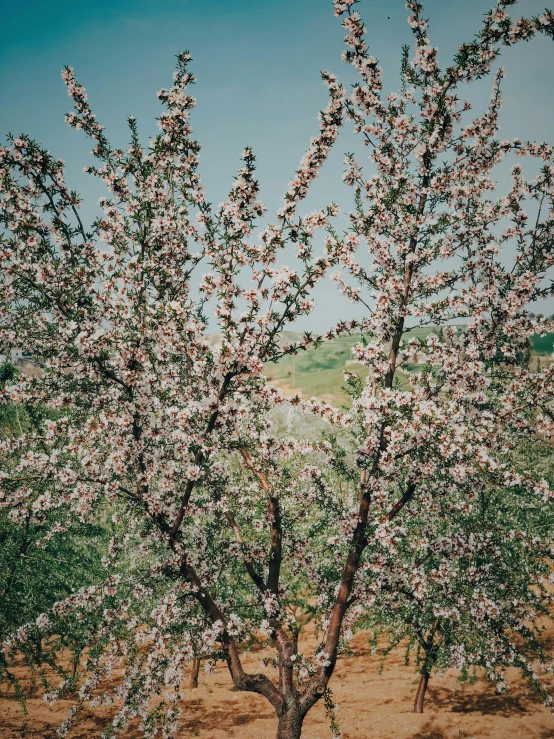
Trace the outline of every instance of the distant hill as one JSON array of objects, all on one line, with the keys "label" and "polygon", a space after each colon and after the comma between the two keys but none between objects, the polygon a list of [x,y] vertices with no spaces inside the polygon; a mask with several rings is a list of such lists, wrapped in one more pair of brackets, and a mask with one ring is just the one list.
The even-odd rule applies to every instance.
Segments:
[{"label": "distant hill", "polygon": [[[265,374],[270,384],[277,386],[288,395],[298,392],[305,397],[315,396],[335,406],[350,405],[350,397],[341,389],[344,385],[343,371],[347,369],[365,378],[368,372],[366,367],[354,361],[352,355],[352,346],[360,341],[358,336],[344,336],[323,344],[319,348],[301,352],[295,356],[286,356],[277,363],[269,363],[265,365]],[[534,336],[531,341],[532,347],[532,362],[551,355],[554,350],[554,334],[549,334],[544,337]],[[436,329],[432,327],[412,329],[409,336],[425,336]],[[286,332],[283,336],[284,343],[291,343],[300,339],[301,333]]]},{"label": "distant hill", "polygon": [[554,351],[554,334],[549,333],[544,336],[534,335],[531,340],[532,348],[532,353],[537,356],[551,356]]},{"label": "distant hill", "polygon": [[[300,352],[295,356],[288,355],[276,363],[266,363],[264,372],[270,384],[280,388],[287,395],[298,393],[305,397],[315,396],[337,407],[350,405],[350,398],[342,388],[345,384],[343,375],[346,368],[364,378],[369,374],[367,368],[354,360],[352,354],[352,347],[359,342],[359,336],[344,336],[325,343],[316,349]],[[552,361],[551,356],[554,350],[554,332],[541,337],[537,335],[531,338],[532,355],[530,368],[535,369],[538,363],[543,365]],[[21,350],[13,350],[10,361],[21,369],[24,374],[32,375],[40,373],[40,369],[33,363],[32,356]],[[302,337],[302,333],[287,331],[281,334],[280,341],[281,345],[298,342]],[[409,336],[425,336],[434,331],[434,327],[412,329]],[[210,334],[207,338],[212,347],[220,343],[220,334]],[[7,359],[0,355],[0,364]],[[404,373],[397,373],[401,378]],[[410,370],[417,370],[415,366]]]}]

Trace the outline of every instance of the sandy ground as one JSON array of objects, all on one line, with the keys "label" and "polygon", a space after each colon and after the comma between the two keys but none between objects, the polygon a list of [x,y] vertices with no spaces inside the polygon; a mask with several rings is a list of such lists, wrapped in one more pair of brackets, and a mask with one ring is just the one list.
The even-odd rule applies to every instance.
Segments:
[{"label": "sandy ground", "polygon": [[[554,738],[554,719],[548,711],[530,698],[522,682],[511,674],[509,694],[498,696],[486,681],[479,681],[474,685],[456,686],[454,672],[431,678],[424,714],[416,715],[411,712],[417,681],[413,668],[404,666],[404,654],[401,649],[391,655],[382,673],[378,675],[379,658],[371,656],[365,637],[360,633],[353,641],[355,656],[343,658],[331,682],[334,697],[339,706],[337,713],[344,739],[509,739],[524,738],[541,739]],[[226,669],[222,665],[208,676],[202,670],[198,689],[185,689],[180,738],[197,737],[204,739],[275,739],[276,725],[273,710],[262,697],[234,691]],[[55,739],[55,729],[62,721],[71,702],[61,700],[52,710],[37,695],[28,699],[28,717],[24,717],[11,688],[3,684],[0,696],[0,739]],[[78,726],[70,734],[71,739],[96,738],[109,721],[108,710],[94,712],[84,711]],[[323,706],[318,704],[309,714],[304,725],[303,739],[330,739],[331,735]],[[245,657],[245,669],[259,671],[260,652]],[[20,667],[17,671],[29,690],[31,677]],[[125,733],[126,739],[140,739],[139,730],[131,729]]]}]

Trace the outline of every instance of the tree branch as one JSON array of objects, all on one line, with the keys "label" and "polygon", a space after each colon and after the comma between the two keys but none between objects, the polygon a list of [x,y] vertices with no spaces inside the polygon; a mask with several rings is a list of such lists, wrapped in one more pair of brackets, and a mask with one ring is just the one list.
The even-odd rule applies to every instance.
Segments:
[{"label": "tree branch", "polygon": [[412,498],[416,488],[416,484],[410,481],[407,485],[407,489],[401,498],[394,504],[385,517],[385,521],[391,521],[403,508]]},{"label": "tree branch", "polygon": [[284,701],[278,689],[268,677],[263,674],[250,674],[244,672],[236,643],[228,633],[224,614],[208,592],[202,586],[199,578],[193,567],[187,564],[184,558],[180,568],[182,577],[193,586],[193,595],[213,624],[221,624],[222,629],[220,636],[226,655],[228,667],[235,686],[240,690],[258,693],[264,696],[274,707],[279,717],[284,707]]},{"label": "tree branch", "polygon": [[264,491],[269,497],[270,533],[271,542],[270,547],[271,553],[267,584],[267,590],[276,595],[278,594],[282,556],[282,526],[279,500],[277,496],[272,495],[270,485],[265,474],[255,466],[251,457],[245,449],[241,449],[240,452],[245,464],[259,480]]}]

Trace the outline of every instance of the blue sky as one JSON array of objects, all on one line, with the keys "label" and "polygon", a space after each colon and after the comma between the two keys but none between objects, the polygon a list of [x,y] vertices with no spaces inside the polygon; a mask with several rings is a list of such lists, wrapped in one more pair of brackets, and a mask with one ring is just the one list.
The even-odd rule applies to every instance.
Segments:
[{"label": "blue sky", "polygon": [[[202,145],[202,175],[210,198],[216,203],[224,198],[245,144],[253,147],[258,159],[263,202],[274,211],[311,135],[317,131],[317,111],[326,105],[326,91],[318,72],[327,68],[347,81],[353,79],[340,60],[343,30],[333,14],[330,0],[93,0],[88,2],[31,0],[17,3],[2,0],[3,43],[0,49],[0,132],[28,133],[66,161],[69,182],[90,200],[85,212],[91,214],[99,193],[81,169],[91,161],[89,141],[66,126],[62,117],[71,107],[59,74],[65,63],[74,67],[78,79],[86,86],[93,107],[113,143],[126,144],[126,116],[135,115],[145,140],[157,130],[154,120],[159,111],[155,92],[170,83],[175,54],[184,49],[192,51],[198,106],[193,115],[193,128]],[[503,52],[502,63],[506,69],[502,131],[503,136],[553,141],[552,124],[554,109],[554,42],[542,37]],[[412,41],[402,0],[362,0],[359,6],[368,28],[368,42],[384,67],[386,90],[397,89],[400,46]],[[439,48],[439,60],[447,64],[457,46],[471,38],[491,0],[431,0],[425,3],[425,15],[430,18],[431,42]],[[308,211],[333,199],[348,205],[348,193],[340,181],[343,155],[354,148],[350,134],[344,133],[309,198]],[[331,284],[320,289],[326,307],[313,320],[313,327],[321,330],[334,318],[340,302]],[[467,98],[478,107],[489,97],[490,78],[467,90]],[[528,14],[542,11],[544,0],[520,0],[513,13]]]}]

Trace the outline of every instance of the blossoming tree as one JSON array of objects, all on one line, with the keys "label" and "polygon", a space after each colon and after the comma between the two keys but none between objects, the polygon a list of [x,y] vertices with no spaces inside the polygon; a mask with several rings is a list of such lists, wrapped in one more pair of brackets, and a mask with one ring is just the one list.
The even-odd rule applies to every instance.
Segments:
[{"label": "blossoming tree", "polygon": [[[87,230],[79,215],[79,198],[64,183],[63,164],[22,134],[0,151],[2,183],[2,350],[23,344],[43,369],[39,377],[21,379],[4,390],[5,402],[49,408],[39,429],[3,441],[2,506],[9,509],[12,521],[48,522],[50,510],[57,510],[57,534],[73,519],[91,520],[106,504],[125,531],[113,540],[106,562],[107,580],[55,605],[51,619],[43,618],[32,628],[60,628],[60,619],[89,610],[106,614],[85,670],[90,674],[80,692],[80,702],[93,698],[93,690],[121,655],[129,668],[121,708],[114,720],[114,729],[122,729],[139,711],[147,735],[154,731],[162,710],[150,700],[162,687],[179,687],[185,665],[200,644],[218,643],[238,688],[264,693],[280,715],[286,714],[287,684],[275,685],[265,676],[244,673],[238,648],[242,634],[231,603],[217,602],[208,586],[218,589],[217,569],[239,555],[270,615],[279,592],[281,538],[279,502],[248,451],[266,445],[264,412],[282,397],[264,384],[261,364],[315,343],[309,334],[296,344],[284,346],[278,337],[297,317],[311,312],[310,291],[326,273],[329,261],[313,253],[312,236],[335,212],[335,205],[301,219],[295,213],[336,137],[342,114],[344,92],[329,73],[323,75],[331,96],[320,126],[288,190],[276,223],[265,227],[257,244],[250,239],[255,220],[264,213],[254,175],[254,156],[248,148],[227,200],[214,213],[204,195],[197,172],[199,145],[191,136],[188,113],[195,103],[187,88],[195,81],[187,68],[190,56],[181,54],[172,87],[158,94],[166,109],[159,119],[161,131],[146,151],[139,143],[135,121],[130,118],[131,144],[127,152],[112,148],[89,106],[85,91],[67,68],[63,76],[76,110],[66,120],[92,138],[97,165],[86,169],[106,184],[110,194],[100,202],[104,214]],[[245,544],[228,500],[235,492],[228,467],[236,456],[257,480],[268,507],[265,545]],[[115,568],[135,530],[142,536],[141,554],[150,557],[150,577],[143,571],[133,584]],[[153,647],[146,664],[140,654],[120,653],[111,635],[124,624],[135,641]],[[160,601],[153,613],[140,614],[151,628],[136,634],[136,611],[147,593]],[[297,269],[275,266],[280,252],[287,243],[298,244]],[[232,536],[234,550],[213,547],[222,520]],[[173,581],[163,593],[150,592],[144,583],[166,575]],[[285,661],[289,647],[276,620],[271,631]],[[210,333],[209,312],[215,309],[219,342]],[[175,714],[175,696],[163,716],[170,727]],[[30,626],[19,632],[13,645],[21,644],[30,633]],[[76,715],[77,705],[60,732],[66,732]],[[242,495],[236,505],[249,510],[249,498]]]},{"label": "blossoming tree", "polygon": [[[408,654],[415,650],[420,679],[414,705],[414,712],[423,712],[426,691],[433,671],[456,668],[461,680],[472,679],[483,670],[500,692],[507,690],[505,670],[510,666],[517,667],[533,693],[550,705],[548,692],[537,672],[552,668],[548,645],[543,634],[545,623],[551,615],[552,547],[552,507],[523,494],[517,487],[489,486],[465,493],[471,504],[452,504],[450,500],[433,501],[440,511],[410,517],[405,520],[407,530],[398,543],[394,557],[389,557],[386,577],[373,587],[374,602],[362,624],[372,632],[372,640],[376,646],[383,635],[386,640],[384,659],[394,645],[408,643]],[[548,477],[552,461],[551,448],[534,443],[533,448],[525,448],[521,463],[540,465]]]},{"label": "blossoming tree", "polygon": [[[33,511],[29,510],[27,516],[17,525],[10,518],[10,510],[5,508],[0,511],[0,642],[6,638],[21,625],[38,617],[50,608],[53,603],[67,596],[80,587],[92,583],[102,572],[101,558],[110,534],[100,525],[84,525],[76,520],[64,534],[49,538],[43,532],[54,530],[56,525],[56,509],[50,512],[51,519],[35,526]],[[0,436],[4,439],[14,439],[39,421],[34,408],[28,409],[3,403],[0,407]],[[73,626],[58,634],[53,651],[63,646],[72,653],[72,668],[76,669],[83,646],[88,646],[95,624],[74,622]],[[45,645],[40,641],[28,641],[23,656],[32,666],[45,665],[57,668],[57,660],[51,661]],[[23,698],[16,676],[7,666],[0,651],[0,681],[8,680]],[[13,380],[17,370],[10,365],[4,364],[0,366],[0,387]],[[37,488],[41,485],[37,479]]]},{"label": "blossoming tree", "polygon": [[[119,528],[105,561],[107,579],[56,604],[49,615],[19,630],[3,647],[9,656],[32,634],[56,633],[67,619],[94,612],[101,623],[85,662],[69,686],[79,698],[59,733],[65,735],[85,702],[119,701],[106,737],[123,730],[139,715],[146,736],[175,733],[185,665],[195,656],[225,659],[236,688],[262,693],[276,710],[279,739],[299,738],[305,716],[321,697],[331,706],[328,688],[342,643],[388,573],[408,515],[422,515],[431,527],[442,502],[472,507],[475,491],[500,481],[540,500],[551,496],[546,482],[515,471],[510,452],[521,437],[552,433],[552,370],[528,371],[512,361],[528,335],[549,326],[524,312],[527,304],[550,292],[543,280],[552,264],[551,223],[544,215],[551,203],[550,147],[496,140],[499,79],[488,114],[454,133],[462,115],[455,92],[460,84],[487,73],[500,48],[552,28],[552,15],[511,23],[503,2],[488,15],[477,40],[461,48],[452,66],[440,72],[417,3],[409,2],[416,52],[413,63],[404,58],[402,91],[382,102],[380,73],[363,40],[363,25],[351,2],[334,3],[348,30],[346,58],[363,77],[349,98],[331,74],[324,73],[331,100],[274,222],[254,241],[251,231],[263,211],[249,148],[227,200],[214,211],[203,192],[198,173],[199,144],[191,138],[188,53],[180,56],[173,86],[158,93],[166,109],[158,121],[162,132],[143,149],[133,118],[129,151],[112,148],[70,68],[63,75],[76,108],[67,121],[93,139],[97,164],[87,169],[108,186],[102,215],[89,229],[81,221],[78,196],[64,185],[63,164],[22,134],[1,151],[2,350],[21,344],[42,364],[42,375],[7,386],[5,401],[50,409],[40,428],[2,443],[1,501],[16,522],[32,516],[37,526],[56,508],[57,531],[76,517],[86,522],[108,508]],[[328,336],[361,329],[368,338],[356,350],[371,372],[367,384],[357,392],[352,414],[342,414],[314,400],[292,399],[291,405],[335,428],[326,441],[279,435],[270,423],[271,410],[288,402],[263,380],[263,363],[307,348],[319,341],[309,334],[289,345],[282,332],[313,309],[311,292],[333,262],[343,268],[338,281],[348,295],[369,305],[365,321],[342,321]],[[329,224],[336,206],[300,218],[297,209],[336,138],[345,114],[372,148],[377,174],[368,180],[351,156],[345,180],[357,189],[350,232],[339,237]],[[287,613],[287,589],[307,588],[318,603],[324,637],[312,656],[297,653],[295,625]],[[545,161],[539,177],[528,183],[517,169],[509,196],[491,201],[491,168],[512,151]],[[239,646],[261,630],[276,649],[277,678],[244,670]],[[443,332],[402,347],[411,319],[446,326]],[[425,357],[424,371],[407,379],[402,365],[416,352]],[[516,246],[515,267],[509,271],[495,255],[508,241]],[[330,228],[326,256],[318,256],[313,245],[315,230]],[[284,245],[297,244],[294,267],[276,266]],[[120,665],[125,675],[114,696],[105,688],[105,679]],[[538,206],[537,225],[528,226],[521,202],[527,197]],[[354,251],[366,239],[373,261],[367,268],[354,260]],[[350,426],[357,446],[354,460],[343,449]],[[46,692],[50,701],[69,687],[65,681]],[[461,331],[448,327],[454,319],[468,322]]]},{"label": "blossoming tree", "polygon": [[[380,67],[365,46],[363,21],[350,2],[334,3],[347,31],[345,59],[362,77],[345,103],[348,116],[369,151],[373,173],[366,175],[354,156],[348,156],[345,180],[356,191],[350,231],[342,236],[330,233],[328,251],[343,266],[336,278],[342,291],[368,311],[361,326],[366,335],[356,348],[358,359],[370,369],[366,384],[353,375],[347,375],[353,396],[360,497],[356,526],[341,584],[341,608],[350,608],[350,617],[375,603],[385,604],[394,622],[404,606],[405,626],[430,646],[422,680],[436,656],[437,623],[461,633],[470,610],[492,619],[467,664],[479,662],[502,684],[504,665],[516,661],[517,629],[537,601],[531,586],[548,582],[549,567],[544,559],[515,583],[525,591],[512,600],[501,596],[501,583],[486,572],[503,552],[491,545],[493,531],[469,534],[483,500],[495,501],[490,515],[500,524],[505,508],[513,507],[529,524],[523,540],[530,547],[533,515],[551,515],[552,491],[538,469],[521,469],[517,462],[521,444],[553,437],[553,366],[531,371],[524,357],[531,335],[552,329],[552,322],[528,312],[527,306],[553,294],[553,151],[551,145],[498,139],[502,68],[496,73],[489,107],[483,115],[468,120],[469,105],[457,97],[461,86],[489,72],[502,44],[510,46],[540,31],[552,35],[554,19],[550,11],[537,18],[513,21],[506,11],[511,2],[500,2],[485,18],[482,29],[473,42],[460,47],[451,66],[441,70],[419,2],[408,2],[415,54],[404,49],[401,90],[383,99]],[[501,197],[492,170],[513,155],[529,160],[536,176],[525,178],[521,164],[513,166],[511,186]],[[442,645],[450,660],[462,667],[465,663],[456,639]],[[445,605],[446,583],[458,577],[453,601]],[[481,563],[470,579],[466,571],[470,552]],[[506,548],[519,527],[503,522]],[[471,582],[483,591],[464,600],[463,588]],[[410,338],[410,331],[432,325],[433,331]],[[357,255],[361,244],[368,245],[370,258]],[[542,552],[549,553],[547,527]],[[504,500],[496,497],[501,489],[508,489]],[[521,669],[533,672],[522,657]],[[503,613],[495,625],[491,614]]]}]

